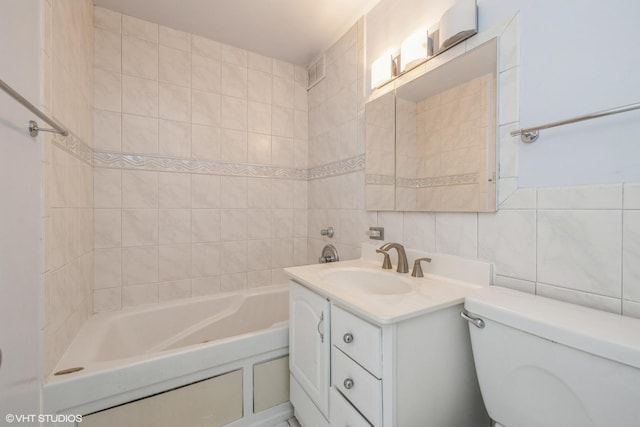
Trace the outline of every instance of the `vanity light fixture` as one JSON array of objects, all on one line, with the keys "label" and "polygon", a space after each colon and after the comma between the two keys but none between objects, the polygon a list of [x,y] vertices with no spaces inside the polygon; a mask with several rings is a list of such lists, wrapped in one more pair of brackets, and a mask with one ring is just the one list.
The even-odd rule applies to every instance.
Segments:
[{"label": "vanity light fixture", "polygon": [[425,60],[428,55],[428,32],[425,28],[415,32],[404,40],[401,45],[401,55],[400,53],[401,64],[400,71],[404,72],[412,68]]},{"label": "vanity light fixture", "polygon": [[392,70],[393,57],[391,51],[386,52],[372,63],[371,68],[371,89],[375,89],[385,83],[392,79],[393,75]]}]

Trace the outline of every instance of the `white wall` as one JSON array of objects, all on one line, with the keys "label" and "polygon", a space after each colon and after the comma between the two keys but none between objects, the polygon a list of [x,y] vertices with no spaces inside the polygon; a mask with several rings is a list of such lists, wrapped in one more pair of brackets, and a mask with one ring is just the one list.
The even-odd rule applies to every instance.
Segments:
[{"label": "white wall", "polygon": [[[42,261],[40,214],[42,144],[41,138],[35,139],[28,135],[25,124],[34,117],[5,94],[0,92],[0,187],[0,197],[2,201],[0,208],[0,348],[2,352],[2,364],[0,368],[0,414],[4,417],[6,413],[21,414],[39,413],[40,404],[40,313],[41,304],[40,289]],[[40,102],[40,24],[39,20],[40,0],[5,0],[0,15],[0,77],[36,105]]]},{"label": "white wall", "polygon": [[[520,52],[521,62],[519,109],[521,126],[528,127],[640,101],[640,86],[636,83],[640,65],[640,37],[636,34],[635,20],[640,14],[640,3],[628,0],[597,1],[511,0],[478,0],[480,32],[521,12]],[[545,131],[534,145],[519,144],[519,175],[521,187],[552,186],[640,181],[640,152],[634,137],[640,128],[640,112],[632,112],[612,117]],[[382,0],[367,16],[367,65],[387,48],[397,46],[404,37],[424,22],[430,25],[454,0]]]}]

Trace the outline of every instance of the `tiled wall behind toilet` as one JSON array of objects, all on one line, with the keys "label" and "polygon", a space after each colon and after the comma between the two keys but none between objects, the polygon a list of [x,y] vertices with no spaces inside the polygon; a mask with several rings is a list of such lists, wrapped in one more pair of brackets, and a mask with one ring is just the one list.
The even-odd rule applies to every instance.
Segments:
[{"label": "tiled wall behind toilet", "polygon": [[42,51],[42,109],[69,128],[70,135],[66,137],[45,133],[41,134],[44,150],[42,205],[44,253],[43,274],[43,354],[44,374],[48,376],[91,312],[93,279],[93,174],[91,162],[93,99],[93,4],[90,0],[67,1],[42,1],[43,18]]},{"label": "tiled wall behind toilet", "polygon": [[95,217],[95,274],[94,311],[99,312],[130,306],[287,282],[281,268],[307,262],[307,98],[305,69],[235,47],[96,7],[95,12]]}]

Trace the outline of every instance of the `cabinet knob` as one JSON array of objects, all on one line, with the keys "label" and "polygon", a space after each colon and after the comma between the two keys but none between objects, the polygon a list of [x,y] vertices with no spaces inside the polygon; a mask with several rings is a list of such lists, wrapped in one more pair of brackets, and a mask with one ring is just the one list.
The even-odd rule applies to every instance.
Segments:
[{"label": "cabinet knob", "polygon": [[348,378],[344,380],[343,384],[346,389],[351,389],[354,385],[354,381],[350,378]]},{"label": "cabinet knob", "polygon": [[343,335],[343,340],[345,343],[349,343],[353,342],[354,338],[352,334],[353,333],[347,333]]}]

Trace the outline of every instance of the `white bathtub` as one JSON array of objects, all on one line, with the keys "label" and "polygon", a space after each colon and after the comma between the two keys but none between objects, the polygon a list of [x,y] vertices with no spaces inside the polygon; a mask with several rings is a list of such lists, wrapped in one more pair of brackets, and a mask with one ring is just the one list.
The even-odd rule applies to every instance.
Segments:
[{"label": "white bathtub", "polygon": [[225,294],[142,307],[95,315],[87,321],[56,367],[56,371],[79,367],[84,370],[64,375],[51,376],[43,387],[43,409],[45,414],[89,414],[209,378],[242,369],[244,417],[229,426],[271,426],[292,416],[292,408],[288,402],[253,415],[253,365],[286,356],[288,352],[288,289],[279,285],[247,291],[241,294]]}]

